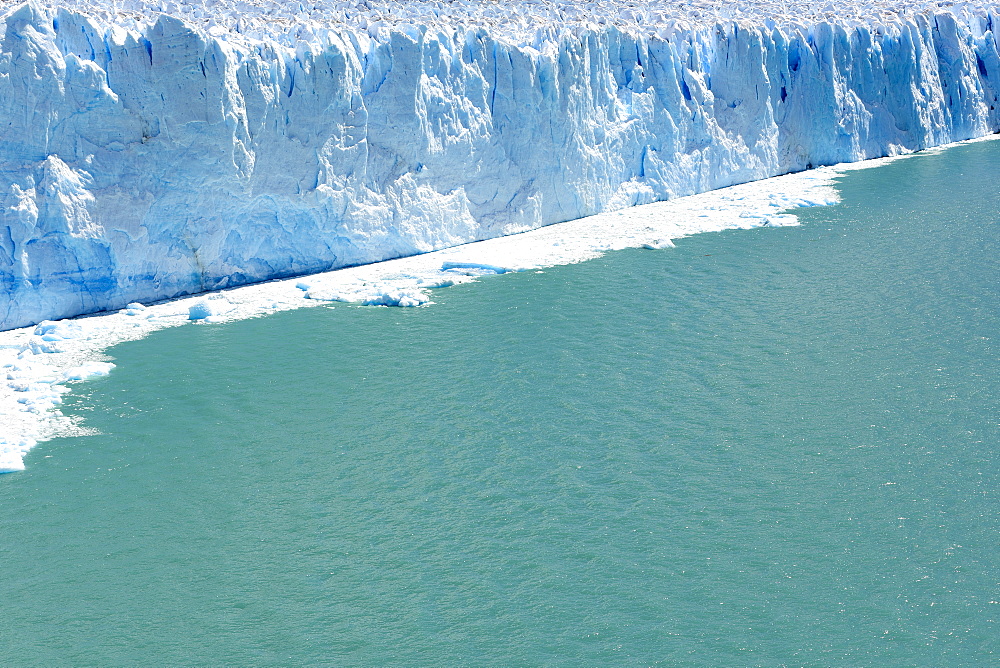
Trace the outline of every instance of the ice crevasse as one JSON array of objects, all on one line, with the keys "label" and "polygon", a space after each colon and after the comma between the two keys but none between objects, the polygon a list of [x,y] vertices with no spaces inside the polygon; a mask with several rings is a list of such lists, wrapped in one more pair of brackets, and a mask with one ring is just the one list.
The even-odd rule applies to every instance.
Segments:
[{"label": "ice crevasse", "polygon": [[893,21],[756,21],[538,24],[529,34],[490,29],[488,23],[441,20],[329,24],[279,38],[167,12],[121,17],[31,2],[2,9],[0,36],[0,330],[191,293],[409,255],[817,166],[905,152],[1000,131],[1000,67],[993,11],[912,11]]}]

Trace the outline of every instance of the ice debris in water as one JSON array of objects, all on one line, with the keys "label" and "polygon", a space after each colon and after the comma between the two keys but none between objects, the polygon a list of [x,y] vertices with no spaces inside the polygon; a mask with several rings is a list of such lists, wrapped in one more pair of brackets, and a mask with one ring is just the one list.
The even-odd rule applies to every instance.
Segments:
[{"label": "ice debris in water", "polygon": [[218,322],[221,317],[231,312],[235,307],[221,295],[213,295],[206,298],[196,300],[192,305],[188,307],[189,320],[198,321]]},{"label": "ice debris in water", "polygon": [[447,272],[454,272],[470,276],[493,275],[506,273],[512,269],[495,265],[471,262],[446,262],[442,264],[442,271]]},{"label": "ice debris in water", "polygon": [[64,374],[65,380],[72,380],[81,381],[90,378],[108,375],[115,366],[112,362],[97,362],[91,361],[69,369]]},{"label": "ice debris in water", "polygon": [[297,278],[246,286],[217,293],[146,305],[132,302],[118,312],[69,320],[45,321],[35,326],[0,333],[0,472],[23,470],[23,457],[37,442],[58,435],[87,434],[84,428],[57,411],[68,382],[107,375],[115,367],[102,352],[114,344],[142,337],[158,329],[186,324],[193,321],[218,323],[334,301],[376,305],[417,306],[431,304],[432,290],[508,272],[532,270],[594,258],[609,250],[640,247],[669,248],[673,241],[694,233],[763,226],[779,218],[785,225],[796,219],[782,211],[799,206],[835,203],[836,195],[831,180],[840,172],[882,162],[818,169],[612,213],[601,214],[516,235],[484,241],[420,255]]},{"label": "ice debris in water", "polygon": [[126,305],[126,306],[121,312],[126,315],[135,316],[143,314],[146,310],[146,306],[137,302],[133,302]]}]

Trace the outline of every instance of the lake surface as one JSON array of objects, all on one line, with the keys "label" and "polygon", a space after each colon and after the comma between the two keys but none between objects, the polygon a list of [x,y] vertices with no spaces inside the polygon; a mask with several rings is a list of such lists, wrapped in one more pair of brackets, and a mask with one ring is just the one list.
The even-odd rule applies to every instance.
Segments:
[{"label": "lake surface", "polygon": [[235,323],[170,329],[110,350],[118,366],[109,377],[76,386],[67,407],[103,435],[49,441],[27,455],[27,472],[0,477],[0,663],[7,665],[809,665],[988,665],[1000,662],[1000,445],[1000,268],[998,264],[1000,143],[987,141],[844,176],[842,205],[799,212],[803,226],[706,234],[679,240],[677,249],[621,251],[594,261],[439,290],[432,308],[320,307]]}]

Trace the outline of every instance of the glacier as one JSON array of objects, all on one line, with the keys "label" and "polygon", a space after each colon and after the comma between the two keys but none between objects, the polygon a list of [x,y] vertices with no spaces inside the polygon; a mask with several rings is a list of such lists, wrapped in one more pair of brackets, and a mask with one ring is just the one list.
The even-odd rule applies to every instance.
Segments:
[{"label": "glacier", "polygon": [[[524,2],[150,2],[135,0],[0,3],[0,213],[0,330],[163,299],[408,256],[825,165],[901,154],[1000,131],[1000,57],[993,28],[998,13],[992,4],[918,3]],[[776,6],[802,10],[778,15]]]}]

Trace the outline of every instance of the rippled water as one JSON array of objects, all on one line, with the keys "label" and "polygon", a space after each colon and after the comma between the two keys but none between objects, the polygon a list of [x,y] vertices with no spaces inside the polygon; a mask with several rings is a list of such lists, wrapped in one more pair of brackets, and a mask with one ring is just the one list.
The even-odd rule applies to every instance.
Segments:
[{"label": "rippled water", "polygon": [[478,665],[986,665],[997,662],[1000,583],[997,482],[1000,427],[998,244],[1000,143],[989,141],[845,176],[842,205],[803,212],[801,227],[707,234],[680,240],[676,250],[617,252],[595,261],[440,290],[431,309],[314,308],[229,325],[174,328],[111,350],[119,367],[107,378],[78,386],[70,407],[105,435],[52,441],[30,452],[27,472],[0,478],[0,664]]}]

